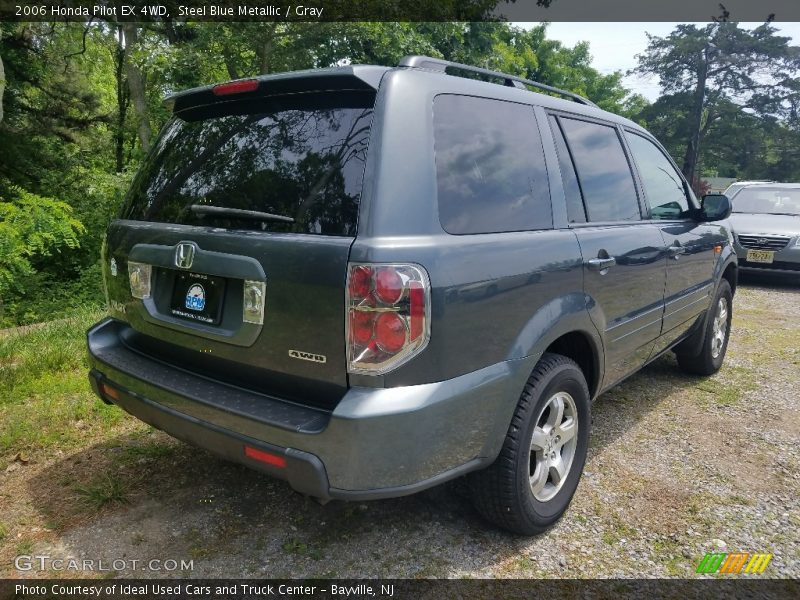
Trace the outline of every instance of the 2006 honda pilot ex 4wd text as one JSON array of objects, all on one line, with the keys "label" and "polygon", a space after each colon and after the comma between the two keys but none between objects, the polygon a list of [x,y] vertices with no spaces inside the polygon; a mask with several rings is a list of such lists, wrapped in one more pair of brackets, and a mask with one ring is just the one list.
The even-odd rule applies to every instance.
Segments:
[{"label": "2006 honda pilot ex 4wd text", "polygon": [[406,57],[398,67],[350,66],[267,76],[190,90],[170,97],[173,113],[136,177],[120,215],[109,227],[102,256],[110,316],[88,331],[92,386],[100,397],[173,436],[288,481],[295,490],[321,500],[400,497],[466,474],[478,511],[499,526],[525,535],[543,531],[561,517],[576,489],[588,451],[591,399],[665,352],[674,351],[683,370],[708,375],[720,369],[728,342],[737,269],[729,231],[716,221],[728,217],[731,202],[720,194],[697,200],[666,152],[646,131],[574,94],[508,75],[425,57]]}]

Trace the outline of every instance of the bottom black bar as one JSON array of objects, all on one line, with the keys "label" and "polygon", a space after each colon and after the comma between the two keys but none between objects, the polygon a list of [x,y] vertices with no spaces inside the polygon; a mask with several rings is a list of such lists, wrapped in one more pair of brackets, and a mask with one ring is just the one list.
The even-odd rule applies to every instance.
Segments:
[{"label": "bottom black bar", "polygon": [[682,580],[654,579],[541,579],[533,580],[489,579],[299,580],[222,580],[152,579],[140,580],[124,579],[110,580],[50,579],[0,580],[0,599],[37,600],[60,598],[67,600],[134,598],[167,600],[210,599],[221,600],[292,599],[361,600],[374,599],[411,600],[444,599],[448,598],[529,600],[537,598],[577,598],[586,599],[647,598],[692,599],[696,598],[761,599],[800,598],[800,580],[762,579],[756,575],[739,578]]}]

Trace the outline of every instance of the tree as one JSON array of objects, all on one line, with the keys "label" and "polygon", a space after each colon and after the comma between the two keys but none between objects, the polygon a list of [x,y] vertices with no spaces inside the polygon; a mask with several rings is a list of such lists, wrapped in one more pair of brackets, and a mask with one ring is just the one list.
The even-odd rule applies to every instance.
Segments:
[{"label": "tree", "polygon": [[704,27],[680,24],[665,38],[648,35],[649,43],[645,52],[638,57],[639,64],[635,71],[660,77],[662,90],[668,94],[677,94],[686,100],[686,126],[687,135],[683,152],[683,171],[688,180],[694,180],[703,142],[725,113],[731,103],[754,114],[786,117],[797,106],[800,89],[797,72],[800,67],[800,48],[788,45],[790,38],[775,35],[776,30],[769,22],[750,30],[741,28],[737,23],[719,20]]},{"label": "tree", "polygon": [[33,274],[32,260],[37,257],[46,256],[63,248],[76,248],[79,244],[79,235],[85,231],[83,225],[73,217],[71,207],[64,202],[31,194],[13,186],[10,190],[14,197],[8,198],[0,197],[0,317],[2,317],[3,298],[7,292],[20,286],[22,278]]},{"label": "tree", "polygon": [[[5,73],[2,58],[0,55],[0,124],[3,119],[3,99],[5,88]],[[2,36],[2,31],[0,31],[0,36]]]}]

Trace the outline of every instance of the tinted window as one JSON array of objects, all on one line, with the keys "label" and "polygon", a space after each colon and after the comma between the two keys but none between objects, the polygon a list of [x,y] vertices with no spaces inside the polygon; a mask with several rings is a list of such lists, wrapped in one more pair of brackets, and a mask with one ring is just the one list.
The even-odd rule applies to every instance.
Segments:
[{"label": "tinted window", "polygon": [[[232,102],[192,115],[187,119],[175,117],[167,124],[135,179],[122,216],[129,219],[244,229],[353,236],[356,232],[357,217],[374,94],[353,97],[313,95],[291,100],[259,100],[255,102]],[[272,213],[293,218],[295,223],[243,219],[225,215],[203,216],[192,210],[194,204]]]},{"label": "tinted window", "polygon": [[437,175],[439,216],[444,230],[454,234],[487,233],[552,228],[552,220],[549,191],[542,144],[531,107],[525,105],[454,95],[440,95],[434,101],[434,135]]},{"label": "tinted window", "polygon": [[633,178],[617,132],[613,127],[562,117],[560,121],[571,150],[583,194],[589,221],[598,222],[606,221],[637,220],[641,218]]},{"label": "tinted window", "polygon": [[549,120],[555,143],[566,199],[568,218],[569,223],[577,223],[586,222],[586,217],[580,188],[573,163],[556,117],[550,115]]},{"label": "tinted window", "polygon": [[645,196],[650,208],[652,219],[673,219],[688,216],[689,204],[683,184],[683,180],[671,163],[658,147],[648,140],[638,135],[628,134],[627,139],[643,185]]}]

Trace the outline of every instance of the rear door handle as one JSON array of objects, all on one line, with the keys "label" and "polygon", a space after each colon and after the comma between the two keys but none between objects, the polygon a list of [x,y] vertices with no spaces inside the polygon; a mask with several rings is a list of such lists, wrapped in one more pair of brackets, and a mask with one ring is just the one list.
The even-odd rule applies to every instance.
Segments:
[{"label": "rear door handle", "polygon": [[682,246],[674,245],[670,245],[667,250],[670,257],[677,260],[680,256],[686,252],[686,248]]},{"label": "rear door handle", "polygon": [[595,271],[603,271],[615,265],[616,265],[616,259],[613,257],[609,257],[607,258],[594,258],[587,261],[587,265],[588,269]]}]

